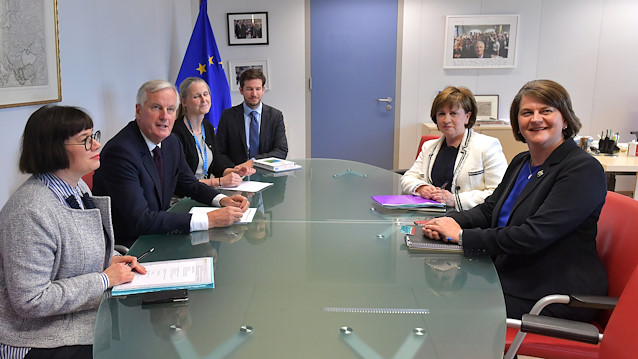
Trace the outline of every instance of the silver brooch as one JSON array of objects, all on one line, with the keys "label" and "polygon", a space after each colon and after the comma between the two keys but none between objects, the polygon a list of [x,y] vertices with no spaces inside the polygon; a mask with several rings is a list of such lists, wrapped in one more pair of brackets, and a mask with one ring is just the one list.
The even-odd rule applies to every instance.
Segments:
[{"label": "silver brooch", "polygon": [[537,173],[537,177],[539,178],[544,174],[543,170],[539,170]]}]

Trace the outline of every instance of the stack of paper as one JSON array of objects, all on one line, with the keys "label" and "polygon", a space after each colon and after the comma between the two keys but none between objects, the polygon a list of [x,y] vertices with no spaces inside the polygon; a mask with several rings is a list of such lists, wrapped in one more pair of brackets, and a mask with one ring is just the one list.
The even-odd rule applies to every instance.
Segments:
[{"label": "stack of paper", "polygon": [[[238,224],[244,224],[251,223],[257,210],[256,208],[248,208],[243,214],[242,218],[237,222],[234,223]],[[197,213],[206,213],[217,210],[222,209],[219,207],[192,207],[188,212],[192,214]]]},{"label": "stack of paper", "polygon": [[228,186],[224,186],[218,187],[218,189],[238,191],[255,193],[273,185],[274,184],[269,182],[249,181],[242,181],[238,186],[232,187]]},{"label": "stack of paper", "polygon": [[256,159],[253,161],[253,165],[256,167],[268,170],[274,172],[288,171],[297,169],[301,168],[301,166],[292,161],[285,160],[273,157],[268,157],[270,158]]},{"label": "stack of paper", "polygon": [[114,286],[112,290],[112,295],[117,296],[149,292],[177,289],[191,289],[214,288],[213,257],[203,257],[188,259],[163,261],[142,263],[148,272],[144,275],[136,273],[135,276],[131,282]]},{"label": "stack of paper", "polygon": [[422,196],[404,195],[385,195],[383,196],[372,196],[371,198],[382,206],[386,208],[402,209],[421,208],[445,208],[445,204],[431,200],[420,197]]}]

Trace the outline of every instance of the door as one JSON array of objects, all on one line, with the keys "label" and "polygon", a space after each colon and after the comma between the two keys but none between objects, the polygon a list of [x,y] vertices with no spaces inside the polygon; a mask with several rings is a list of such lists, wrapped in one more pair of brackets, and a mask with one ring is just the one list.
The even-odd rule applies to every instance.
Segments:
[{"label": "door", "polygon": [[393,169],[394,134],[397,16],[397,0],[311,0],[310,10],[311,22],[311,157],[316,158],[333,158],[359,161],[388,169]]}]

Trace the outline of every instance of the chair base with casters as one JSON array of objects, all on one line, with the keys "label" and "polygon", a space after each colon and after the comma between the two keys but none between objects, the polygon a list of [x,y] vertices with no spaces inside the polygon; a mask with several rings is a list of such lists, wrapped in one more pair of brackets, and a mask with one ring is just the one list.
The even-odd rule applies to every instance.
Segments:
[{"label": "chair base with casters", "polygon": [[[635,358],[638,351],[638,342],[635,336],[635,320],[638,316],[638,267],[633,272],[619,299],[612,297],[584,296],[579,298],[573,297],[567,297],[568,304],[584,307],[604,309],[614,308],[604,333],[600,333],[598,327],[591,324],[531,314],[524,314],[521,320],[507,319],[508,327],[520,329],[524,333],[531,333],[541,336],[550,336],[583,344],[579,348],[593,348],[589,353],[591,358],[606,359],[624,359]],[[525,354],[540,356],[546,358],[574,358],[574,352],[568,352],[566,347],[561,353],[552,352],[548,355],[541,350],[535,354]],[[505,358],[512,357],[516,354],[518,347],[513,342]]]}]

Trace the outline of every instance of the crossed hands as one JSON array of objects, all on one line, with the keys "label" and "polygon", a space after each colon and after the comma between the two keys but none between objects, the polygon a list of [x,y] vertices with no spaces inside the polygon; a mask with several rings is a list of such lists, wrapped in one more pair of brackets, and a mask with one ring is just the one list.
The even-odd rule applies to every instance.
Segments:
[{"label": "crossed hands", "polygon": [[419,187],[414,191],[422,196],[421,197],[443,203],[447,206],[454,207],[455,203],[453,194],[449,191],[432,185],[427,184]]},{"label": "crossed hands", "polygon": [[461,228],[453,218],[449,217],[440,217],[427,221],[422,229],[425,236],[432,239],[439,240],[446,242],[458,243],[459,238],[458,236]]},{"label": "crossed hands", "polygon": [[220,202],[221,209],[213,211],[207,213],[209,222],[209,227],[226,227],[240,220],[249,205],[247,198],[241,195],[233,195],[235,196],[224,197]]}]

